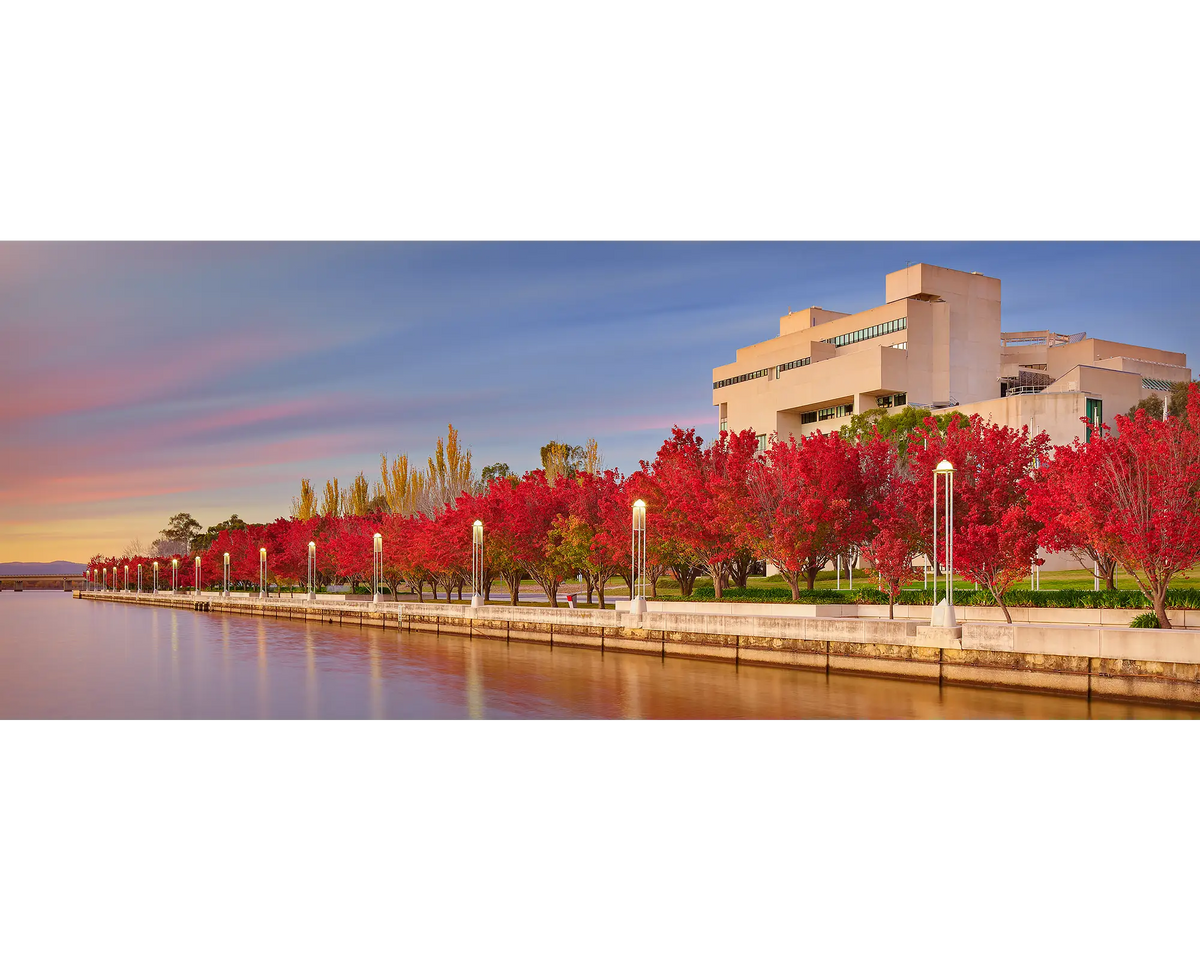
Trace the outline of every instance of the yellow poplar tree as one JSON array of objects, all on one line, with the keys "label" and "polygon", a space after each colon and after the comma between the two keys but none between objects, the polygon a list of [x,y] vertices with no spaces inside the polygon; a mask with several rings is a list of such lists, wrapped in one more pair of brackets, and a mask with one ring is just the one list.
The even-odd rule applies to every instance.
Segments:
[{"label": "yellow poplar tree", "polygon": [[307,520],[317,516],[316,496],[310,478],[302,478],[301,483],[301,492],[299,497],[292,500],[293,507],[291,515],[294,519]]},{"label": "yellow poplar tree", "polygon": [[334,477],[333,481],[326,481],[324,496],[320,512],[323,517],[336,517],[341,515],[342,501],[338,479]]}]

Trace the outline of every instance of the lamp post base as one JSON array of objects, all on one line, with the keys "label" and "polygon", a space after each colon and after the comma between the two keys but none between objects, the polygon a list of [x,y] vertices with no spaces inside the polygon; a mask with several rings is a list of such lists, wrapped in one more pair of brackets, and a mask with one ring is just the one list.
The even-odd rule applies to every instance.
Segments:
[{"label": "lamp post base", "polygon": [[471,607],[482,607],[485,605],[484,598],[478,594],[474,594],[471,600]]},{"label": "lamp post base", "polygon": [[937,627],[941,627],[953,629],[957,626],[955,611],[953,605],[948,603],[947,599],[943,598],[933,609],[931,617],[930,626]]},{"label": "lamp post base", "polygon": [[377,605],[380,601],[382,595],[375,593],[372,597],[372,601],[371,601],[373,605]]},{"label": "lamp post base", "polygon": [[316,598],[316,595],[314,591],[309,591],[307,594],[307,600],[310,602],[315,602]]},{"label": "lamp post base", "polygon": [[644,595],[632,598],[630,605],[630,613],[634,615],[644,615],[647,611],[647,604]]}]

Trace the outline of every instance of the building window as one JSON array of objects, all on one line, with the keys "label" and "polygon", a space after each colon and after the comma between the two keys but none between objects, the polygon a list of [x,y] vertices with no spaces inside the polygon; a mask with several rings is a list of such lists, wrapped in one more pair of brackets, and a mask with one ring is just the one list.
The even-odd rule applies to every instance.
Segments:
[{"label": "building window", "polygon": [[820,421],[841,417],[850,416],[853,414],[853,404],[844,404],[836,406],[825,408],[817,412],[817,420]]},{"label": "building window", "polygon": [[767,376],[769,372],[770,368],[765,368],[737,376],[724,379],[713,383],[713,390],[730,385]]},{"label": "building window", "polygon": [[757,436],[758,452],[765,452],[768,446],[767,442],[768,436],[767,434],[758,434]]},{"label": "building window", "polygon": [[811,361],[811,357],[803,358],[776,366],[776,375],[777,379],[782,372],[804,366],[809,365]]},{"label": "building window", "polygon": [[906,329],[906,316],[889,321],[827,339],[821,342],[830,343],[837,347],[894,333]]},{"label": "building window", "polygon": [[727,432],[727,418],[721,418],[719,426],[719,432]]},{"label": "building window", "polygon": [[895,394],[876,397],[877,406],[884,408],[891,408],[905,405],[907,402],[906,393],[899,393]]},{"label": "building window", "polygon": [[800,413],[800,421],[802,425],[809,424],[817,422],[817,411],[811,411],[809,412]]}]

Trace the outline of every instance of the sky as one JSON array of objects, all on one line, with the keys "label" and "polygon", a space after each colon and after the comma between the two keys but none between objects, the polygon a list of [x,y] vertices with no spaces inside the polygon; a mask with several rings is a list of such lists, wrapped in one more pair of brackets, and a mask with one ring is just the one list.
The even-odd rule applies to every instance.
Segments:
[{"label": "sky", "polygon": [[320,489],[328,478],[378,480],[380,452],[408,454],[422,464],[451,422],[479,468],[501,460],[518,472],[537,467],[544,442],[598,440],[606,465],[628,472],[652,457],[674,424],[715,434],[711,368],[733,361],[736,348],[776,336],[780,315],[812,305],[852,313],[884,303],[884,275],[912,260],[1000,277],[1004,330],[1052,329],[1200,354],[1200,244],[1110,243],[802,243],[412,243],[0,244],[0,561],[84,560],[96,553],[119,553],[135,537],[148,545],[172,514],[186,510],[207,527],[235,513],[253,523],[288,515],[303,476]]}]

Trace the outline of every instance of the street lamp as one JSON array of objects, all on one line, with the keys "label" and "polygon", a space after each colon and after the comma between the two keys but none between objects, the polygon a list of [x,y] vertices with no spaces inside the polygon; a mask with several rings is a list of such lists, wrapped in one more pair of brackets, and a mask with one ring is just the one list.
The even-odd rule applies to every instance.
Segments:
[{"label": "street lamp", "polygon": [[102,588],[104,592],[108,592],[108,568],[106,567],[102,569]]},{"label": "street lamp", "polygon": [[472,607],[484,607],[484,600],[481,594],[483,566],[484,528],[481,520],[475,519],[472,528],[472,584],[473,594],[471,602]]},{"label": "street lamp", "polygon": [[225,551],[223,558],[223,597],[228,599],[230,595],[229,588],[230,560],[230,554]]},{"label": "street lamp", "polygon": [[383,547],[382,535],[376,531],[373,537],[373,596],[372,603],[376,604],[380,601],[379,584],[382,577]]},{"label": "street lamp", "polygon": [[937,580],[937,549],[938,477],[945,477],[944,517],[945,529],[946,577],[947,590],[945,601],[935,604],[931,618],[931,625],[952,628],[957,627],[953,604],[953,480],[955,468],[948,460],[943,459],[934,470],[933,511],[934,595],[936,600]]},{"label": "street lamp", "polygon": [[265,587],[266,565],[266,560],[267,552],[265,547],[260,547],[260,600],[265,599]]},{"label": "street lamp", "polygon": [[639,498],[634,502],[632,512],[632,564],[631,577],[632,583],[630,607],[630,613],[637,615],[645,614],[647,609],[644,593],[646,554],[646,504]]},{"label": "street lamp", "polygon": [[178,592],[178,558],[172,558],[172,593],[174,594]]},{"label": "street lamp", "polygon": [[122,592],[126,593],[128,592],[129,570],[129,566],[127,563],[124,567],[124,584]]},{"label": "street lamp", "polygon": [[153,561],[153,594],[157,596],[158,590],[158,569],[159,565],[158,561]]},{"label": "street lamp", "polygon": [[199,555],[195,559],[195,593],[198,598],[201,593],[201,559]]},{"label": "street lamp", "polygon": [[315,601],[315,590],[314,586],[315,572],[315,542],[310,541],[308,545],[308,599],[310,602]]},{"label": "street lamp", "polygon": [[142,591],[142,564],[138,563],[137,566],[137,592],[139,596]]}]

